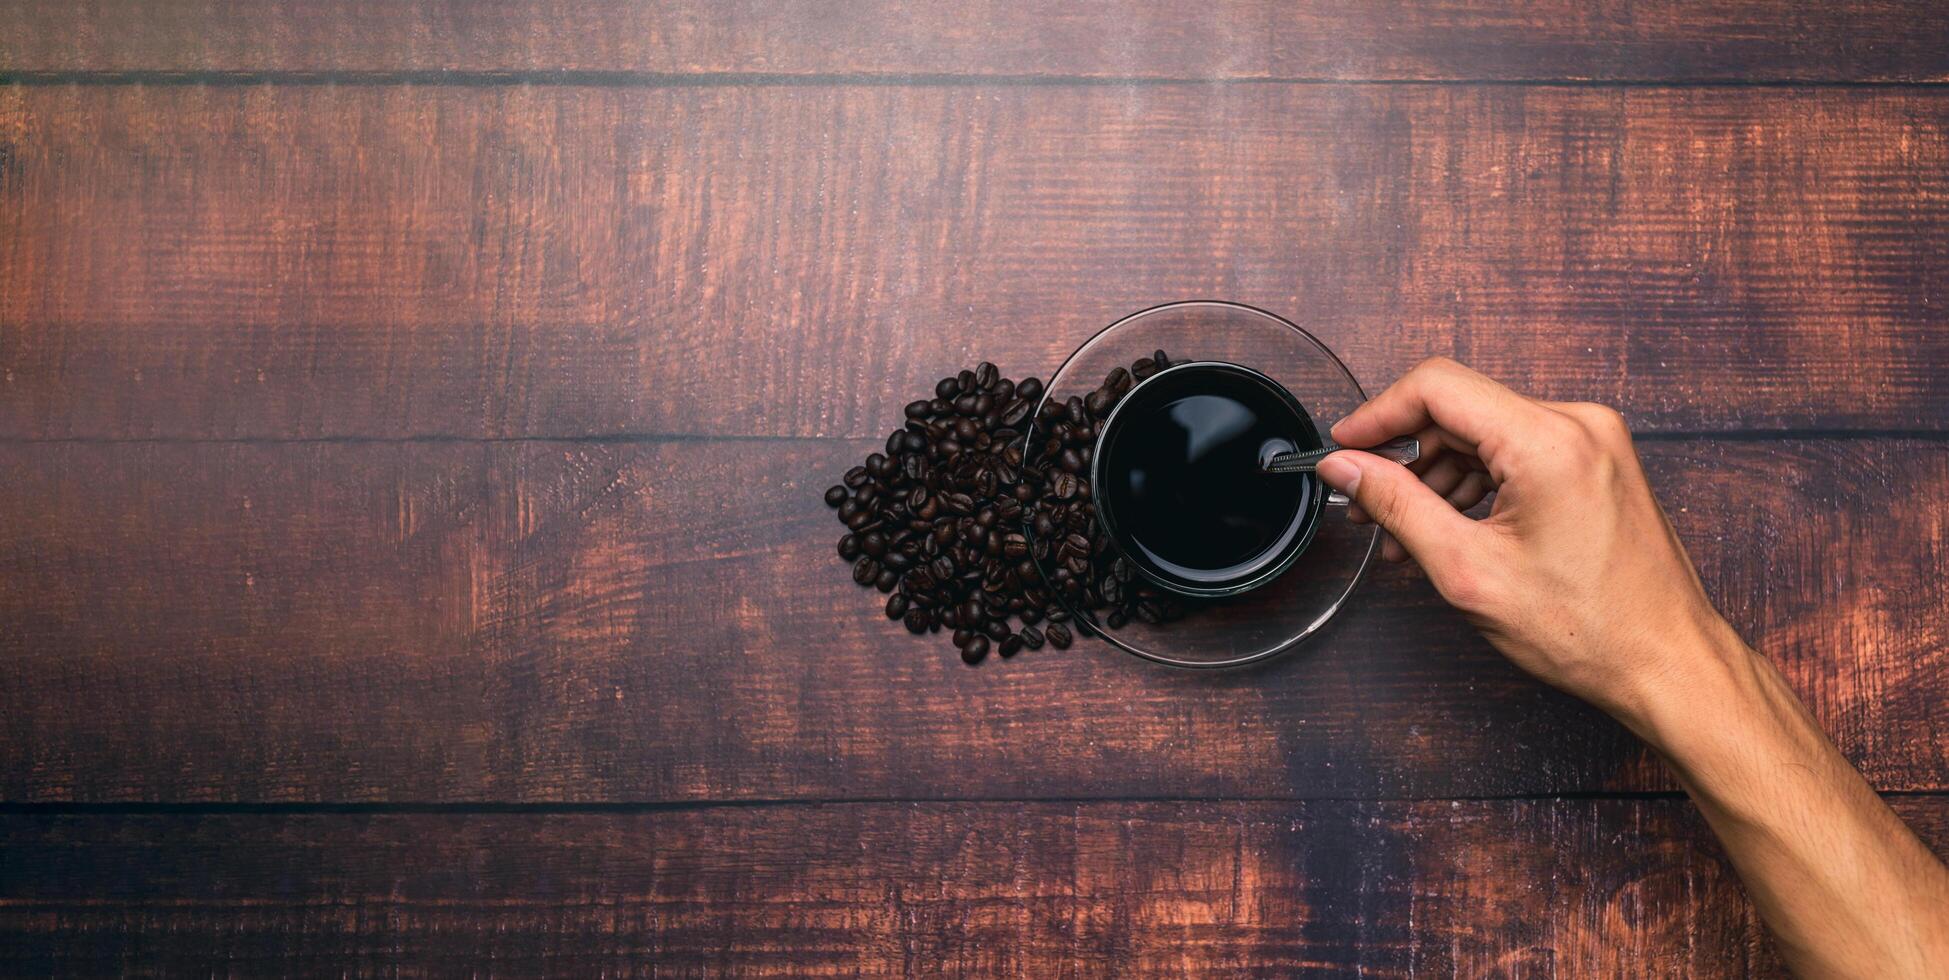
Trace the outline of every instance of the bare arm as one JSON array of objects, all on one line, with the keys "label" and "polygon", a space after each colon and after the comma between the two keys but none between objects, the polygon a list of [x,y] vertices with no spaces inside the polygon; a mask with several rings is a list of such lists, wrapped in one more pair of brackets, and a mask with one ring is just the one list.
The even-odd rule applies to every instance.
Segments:
[{"label": "bare arm", "polygon": [[[1949,873],[1835,749],[1768,661],[1745,645],[1717,613],[1647,483],[1622,418],[1606,407],[1530,400],[1450,361],[1433,361],[1417,368],[1335,427],[1336,441],[1357,448],[1407,434],[1421,437],[1425,453],[1411,470],[1361,452],[1339,452],[1321,463],[1319,476],[1355,499],[1354,519],[1377,520],[1388,531],[1387,558],[1416,560],[1439,591],[1518,666],[1612,714],[1662,754],[1724,845],[1789,964],[1803,976],[1939,977],[1949,963]],[[1494,492],[1490,517],[1477,522],[1461,514]]]}]

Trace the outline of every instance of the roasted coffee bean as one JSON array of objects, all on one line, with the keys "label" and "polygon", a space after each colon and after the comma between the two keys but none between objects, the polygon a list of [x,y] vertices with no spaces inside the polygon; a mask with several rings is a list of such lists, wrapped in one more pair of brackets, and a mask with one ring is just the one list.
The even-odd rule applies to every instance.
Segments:
[{"label": "roasted coffee bean", "polygon": [[1046,631],[1046,637],[1050,645],[1057,649],[1066,649],[1072,644],[1072,636],[1070,630],[1060,622],[1049,625]]},{"label": "roasted coffee bean", "polygon": [[1002,658],[1011,658],[1024,647],[1024,640],[1019,636],[1009,636],[1000,640],[996,650]]},{"label": "roasted coffee bean", "polygon": [[986,657],[989,647],[989,640],[984,636],[976,636],[960,648],[960,654],[965,664],[972,665],[978,664]]},{"label": "roasted coffee bean", "polygon": [[1172,364],[1163,350],[1160,349],[1153,352],[1151,356],[1152,360],[1159,370],[1166,369]]},{"label": "roasted coffee bean", "polygon": [[1110,603],[1117,603],[1122,601],[1123,595],[1123,584],[1113,577],[1106,577],[1101,580],[1099,591],[1103,598]]},{"label": "roasted coffee bean", "polygon": [[1111,612],[1107,618],[1107,625],[1111,628],[1116,629],[1120,629],[1128,623],[1128,616],[1120,609]]},{"label": "roasted coffee bean", "polygon": [[1137,380],[1146,379],[1157,372],[1158,368],[1156,362],[1149,358],[1141,358],[1132,364],[1131,372]]},{"label": "roasted coffee bean", "polygon": [[878,563],[869,557],[861,556],[855,563],[853,567],[853,575],[855,582],[861,585],[868,585],[874,582],[879,574],[880,570]]},{"label": "roasted coffee bean", "polygon": [[[1108,536],[1097,533],[1088,473],[1098,426],[1130,386],[1165,365],[1155,357],[1108,373],[1098,390],[1045,404],[1046,386],[1038,379],[1010,382],[988,361],[939,381],[931,397],[906,404],[902,428],[888,434],[884,453],[872,453],[824,496],[852,532],[840,539],[836,551],[854,564],[855,581],[887,592],[886,614],[916,633],[950,631],[970,663],[980,661],[996,642],[1006,655],[1054,641],[1054,631],[1070,615],[1055,596],[1084,608],[1105,610],[1106,622],[1167,621],[1183,613],[1130,582],[1134,566],[1116,563]],[[1062,647],[1084,630],[1084,622],[1061,627]],[[1025,446],[1022,430],[1035,425],[1038,443]]]}]

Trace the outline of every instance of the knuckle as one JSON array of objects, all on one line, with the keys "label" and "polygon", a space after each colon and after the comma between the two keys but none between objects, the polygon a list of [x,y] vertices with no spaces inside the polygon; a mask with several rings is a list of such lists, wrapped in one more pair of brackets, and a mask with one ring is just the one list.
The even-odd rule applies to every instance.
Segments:
[{"label": "knuckle", "polygon": [[1576,406],[1580,419],[1588,430],[1602,443],[1614,444],[1620,441],[1628,441],[1630,437],[1629,425],[1623,414],[1610,406],[1591,403],[1581,403]]},{"label": "knuckle", "polygon": [[1471,613],[1483,613],[1494,606],[1494,589],[1481,572],[1471,565],[1449,566],[1436,578],[1434,583],[1444,599],[1461,611]]},{"label": "knuckle", "polygon": [[1410,373],[1426,376],[1451,376],[1464,369],[1458,362],[1446,356],[1436,355],[1427,358],[1417,363]]}]

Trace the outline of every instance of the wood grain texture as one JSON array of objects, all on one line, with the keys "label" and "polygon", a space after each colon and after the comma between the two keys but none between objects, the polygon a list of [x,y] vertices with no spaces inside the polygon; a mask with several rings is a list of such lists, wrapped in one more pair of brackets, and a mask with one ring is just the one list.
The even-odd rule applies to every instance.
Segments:
[{"label": "wood grain texture", "polygon": [[1375,386],[1429,354],[1452,354],[1537,394],[1617,403],[1642,430],[1939,429],[1949,414],[1949,345],[1939,284],[1949,280],[1949,91],[1264,85],[1225,86],[291,87],[17,87],[0,89],[0,436],[17,438],[480,437],[672,433],[868,436],[897,419],[901,403],[944,371],[985,356],[1020,374],[1050,370],[1074,345],[1115,317],[1160,301],[1203,296],[1236,299],[1300,318]]},{"label": "wood grain texture", "polygon": [[[855,587],[831,548],[841,529],[819,498],[824,486],[871,448],[865,441],[689,441],[657,444],[0,444],[0,658],[0,799],[19,801],[629,801],[1075,797],[1448,797],[1671,788],[1659,769],[1619,727],[1510,669],[1418,579],[1396,568],[1375,575],[1330,632],[1299,654],[1258,671],[1204,676],[1151,667],[1095,644],[966,669],[942,638],[915,639],[880,615],[880,594]],[[1949,446],[1936,442],[1647,443],[1647,465],[1712,593],[1741,632],[1776,660],[1844,750],[1881,789],[1949,789],[1949,732],[1939,722],[1949,688],[1949,616],[1937,585],[1949,570],[1949,539],[1938,508],[1884,506],[1949,495]]]},{"label": "wood grain texture", "polygon": [[[1626,976],[1650,969],[1690,977],[1784,976],[1750,905],[1689,803],[1678,798],[1608,801],[1248,804],[965,804],[796,806],[615,814],[1,815],[0,827],[0,968],[7,972],[308,974],[317,972],[721,975],[1276,976],[1326,972],[1380,976]],[[1939,852],[1949,847],[1949,800],[1895,799],[1895,810]]]},{"label": "wood grain texture", "polygon": [[989,0],[950,4],[822,0],[645,3],[628,0],[526,0],[522,2],[313,0],[308,3],[105,0],[79,5],[0,0],[0,20],[13,26],[0,40],[0,71],[552,72],[560,70],[650,74],[881,75],[1255,79],[1941,80],[1949,77],[1949,39],[1928,27],[1941,11],[1927,0],[1876,0],[1807,4],[1781,0],[1603,2],[1486,0],[1439,3],[1397,0],[1350,4],[1318,0],[1222,0],[1197,4],[1094,0],[1049,5]]}]

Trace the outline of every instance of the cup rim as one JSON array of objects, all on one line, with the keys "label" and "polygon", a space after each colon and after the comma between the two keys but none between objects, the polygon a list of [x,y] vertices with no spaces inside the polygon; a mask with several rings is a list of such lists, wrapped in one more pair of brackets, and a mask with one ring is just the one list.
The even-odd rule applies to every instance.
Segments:
[{"label": "cup rim", "polygon": [[1270,583],[1292,567],[1313,541],[1323,518],[1325,491],[1315,475],[1303,473],[1303,478],[1315,484],[1303,513],[1300,533],[1283,547],[1278,559],[1243,578],[1205,587],[1170,578],[1151,568],[1149,563],[1132,556],[1126,534],[1119,531],[1101,478],[1107,440],[1115,428],[1119,416],[1138,390],[1170,375],[1213,368],[1244,374],[1268,389],[1293,410],[1303,428],[1317,436],[1316,424],[1295,394],[1274,379],[1248,366],[1220,360],[1201,360],[1176,363],[1139,382],[1117,402],[1103,422],[1091,453],[1090,480],[1099,523],[1138,573],[1153,584],[1178,595],[1204,599],[1237,596]]}]

